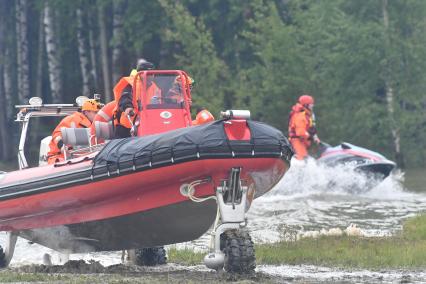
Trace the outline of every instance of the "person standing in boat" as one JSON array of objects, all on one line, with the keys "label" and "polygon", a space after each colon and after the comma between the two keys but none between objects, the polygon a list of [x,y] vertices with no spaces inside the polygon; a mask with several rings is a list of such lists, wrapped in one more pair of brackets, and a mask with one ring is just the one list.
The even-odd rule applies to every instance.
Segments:
[{"label": "person standing in boat", "polygon": [[136,121],[136,115],[134,110],[133,101],[133,93],[132,95],[133,88],[134,78],[139,71],[146,70],[151,70],[155,68],[154,64],[140,57],[137,62],[136,69],[132,70],[129,76],[124,77],[123,76],[115,86],[113,90],[114,94],[114,101],[116,102],[116,106],[114,110],[114,132],[115,138],[123,138],[131,136],[131,124]]},{"label": "person standing in boat", "polygon": [[303,95],[299,97],[298,101],[292,108],[289,118],[288,133],[289,131],[289,139],[295,152],[295,155],[298,160],[304,160],[308,155],[308,151],[312,143],[312,141],[318,144],[320,143],[320,139],[318,137],[316,128],[315,123],[315,116],[313,112],[314,102],[314,98],[309,95]]},{"label": "person standing in boat", "polygon": [[90,127],[95,116],[100,109],[100,105],[98,101],[94,99],[87,99],[83,104],[80,111],[74,113],[68,116],[61,120],[61,121],[54,130],[52,134],[52,139],[49,144],[48,161],[49,164],[64,160],[64,156],[62,152],[62,148],[64,144],[62,139],[61,127],[72,128],[88,128]]}]

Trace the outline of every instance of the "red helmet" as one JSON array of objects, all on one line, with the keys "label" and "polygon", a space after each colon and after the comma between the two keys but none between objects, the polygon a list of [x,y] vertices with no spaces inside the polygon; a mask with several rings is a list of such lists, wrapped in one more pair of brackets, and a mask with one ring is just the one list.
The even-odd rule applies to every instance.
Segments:
[{"label": "red helmet", "polygon": [[206,109],[202,109],[196,116],[196,118],[193,122],[192,120],[192,125],[199,125],[210,122],[215,120],[214,116],[207,110]]},{"label": "red helmet", "polygon": [[298,102],[303,105],[315,104],[314,103],[314,98],[311,96],[307,95],[303,95],[299,97]]}]

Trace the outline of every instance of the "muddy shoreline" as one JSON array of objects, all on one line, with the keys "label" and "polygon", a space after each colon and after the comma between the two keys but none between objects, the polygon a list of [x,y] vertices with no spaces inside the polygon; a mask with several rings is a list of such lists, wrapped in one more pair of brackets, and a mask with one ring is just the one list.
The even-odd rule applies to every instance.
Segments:
[{"label": "muddy shoreline", "polygon": [[97,261],[72,260],[62,265],[56,265],[48,266],[35,264],[9,268],[0,271],[0,283],[8,282],[13,283],[72,283],[76,284],[81,283],[221,283],[225,282],[240,283],[359,283],[401,283],[417,283],[424,280],[425,275],[424,271],[408,270],[386,270],[376,271],[343,269],[304,265],[298,265],[268,266],[260,265],[253,275],[240,275],[214,271],[207,269],[203,265],[191,266],[185,266],[171,263],[153,267],[143,267],[131,265],[117,264],[108,266],[104,266]]},{"label": "muddy shoreline", "polygon": [[16,275],[18,282],[21,275],[34,276],[34,280],[38,283],[66,282],[69,281],[73,283],[86,283],[94,281],[94,283],[202,283],[221,283],[225,282],[244,283],[283,283],[284,278],[277,276],[272,276],[261,272],[257,272],[249,275],[230,274],[206,269],[203,265],[189,267],[175,264],[170,264],[151,267],[144,267],[132,265],[117,264],[108,266],[104,266],[97,261],[91,261],[88,263],[82,260],[72,260],[62,265],[54,265],[50,266],[42,265],[27,265],[9,268],[0,272],[0,282],[3,282],[2,277]]}]

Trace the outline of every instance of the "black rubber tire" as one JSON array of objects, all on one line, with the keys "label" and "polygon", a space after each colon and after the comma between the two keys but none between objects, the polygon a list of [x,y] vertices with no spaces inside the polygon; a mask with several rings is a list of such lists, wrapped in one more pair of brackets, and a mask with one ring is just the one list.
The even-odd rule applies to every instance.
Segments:
[{"label": "black rubber tire", "polygon": [[241,230],[230,230],[225,232],[221,236],[221,249],[225,255],[225,259],[224,268],[228,273],[249,274],[253,274],[256,266],[255,254],[254,245],[252,240],[248,232]]},{"label": "black rubber tire", "polygon": [[3,249],[0,245],[0,268],[4,268],[6,267],[6,263],[5,254]]},{"label": "black rubber tire", "polygon": [[135,261],[136,265],[143,266],[153,266],[157,265],[166,264],[167,263],[167,259],[166,252],[164,248],[165,247],[151,247],[153,248],[148,248],[136,249],[135,252]]}]

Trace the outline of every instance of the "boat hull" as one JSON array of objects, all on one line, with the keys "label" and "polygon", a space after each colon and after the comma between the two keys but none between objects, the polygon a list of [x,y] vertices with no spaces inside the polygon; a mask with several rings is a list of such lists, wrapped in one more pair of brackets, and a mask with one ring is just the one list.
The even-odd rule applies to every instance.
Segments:
[{"label": "boat hull", "polygon": [[192,240],[202,235],[213,223],[218,210],[214,200],[197,203],[192,202],[184,191],[195,184],[193,196],[200,198],[216,196],[216,188],[224,186],[224,182],[230,180],[230,173],[237,171],[242,184],[247,188],[247,211],[253,199],[269,191],[282,177],[289,168],[289,162],[293,153],[290,144],[280,131],[266,124],[249,120],[220,120],[194,127],[181,128],[153,135],[111,140],[98,151],[87,149],[78,157],[54,164],[4,174],[0,175],[0,231],[13,231],[30,240],[60,251],[73,252],[114,250],[156,246]]},{"label": "boat hull", "polygon": [[[56,250],[71,252],[114,250],[162,245],[192,240],[204,234],[212,224],[216,215],[216,201],[207,201],[199,204],[191,201],[180,193],[180,186],[197,180],[209,179],[209,181],[196,187],[195,197],[203,197],[215,195],[215,190],[229,175],[229,170],[234,167],[242,168],[241,177],[243,183],[249,188],[248,205],[255,198],[269,191],[281,178],[290,166],[284,158],[237,158],[235,159],[213,159],[199,160],[147,170],[122,173],[104,177],[96,181],[82,178],[91,171],[90,161],[79,163],[80,167],[71,169],[72,173],[80,173],[81,179],[63,180],[65,176],[69,176],[69,171],[63,171],[47,178],[58,179],[63,182],[49,188],[32,188],[31,192],[16,191],[21,197],[8,196],[11,198],[0,201],[0,231],[19,231],[22,237]],[[52,165],[35,169],[53,170]]]},{"label": "boat hull", "polygon": [[157,208],[112,218],[53,227],[19,231],[20,236],[32,241],[60,252],[69,253],[77,253],[101,251],[112,251],[128,249],[159,246],[188,241],[198,238],[207,231],[214,221],[216,213],[216,204],[214,200],[209,200],[203,203],[195,203],[190,201],[186,201]]}]

